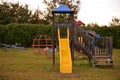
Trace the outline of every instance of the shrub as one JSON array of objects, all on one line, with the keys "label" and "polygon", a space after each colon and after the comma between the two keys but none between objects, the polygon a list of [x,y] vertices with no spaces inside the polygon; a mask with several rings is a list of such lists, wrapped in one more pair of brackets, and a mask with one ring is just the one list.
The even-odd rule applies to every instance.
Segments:
[{"label": "shrub", "polygon": [[11,44],[19,43],[20,44],[24,46],[31,46],[33,38],[38,35],[44,35],[45,34],[51,37],[52,32],[51,27],[51,25],[36,24],[20,24],[14,23],[12,24],[4,25],[0,25],[0,43]]},{"label": "shrub", "polygon": [[[0,25],[0,43],[10,44],[11,45],[17,43],[22,44],[20,45],[28,47],[32,45],[32,42],[34,38],[38,35],[47,35],[51,37],[52,37],[52,28],[51,30],[52,26],[51,25],[35,24],[25,24],[11,23],[13,24],[4,25]],[[116,26],[113,26],[109,27],[105,26],[99,27],[92,27],[86,28],[94,31],[97,33],[98,34],[99,34],[104,37],[106,36],[111,37],[109,36],[113,37],[113,47],[116,48],[120,48],[120,25]]]}]

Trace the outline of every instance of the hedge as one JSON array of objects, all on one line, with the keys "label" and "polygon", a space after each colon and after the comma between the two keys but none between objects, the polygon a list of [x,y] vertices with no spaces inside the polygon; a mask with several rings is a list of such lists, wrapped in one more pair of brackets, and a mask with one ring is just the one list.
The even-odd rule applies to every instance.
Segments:
[{"label": "hedge", "polygon": [[[51,25],[35,24],[23,24],[11,23],[13,24],[4,25],[0,25],[0,43],[10,44],[11,45],[17,43],[21,44],[23,46],[30,47],[32,44],[32,42],[35,37],[35,36],[39,35],[43,35],[45,34],[51,37],[52,37],[52,28],[51,30],[52,26]],[[111,37],[109,36],[113,37],[113,47],[116,48],[120,48],[120,25],[118,26],[113,26],[109,27],[105,26],[99,27],[91,27],[87,28],[89,27],[86,28],[92,30],[94,31],[101,36],[105,37],[106,36]]]},{"label": "hedge", "polygon": [[45,35],[45,34],[51,37],[52,36],[51,33],[52,35],[51,31],[52,33],[51,29],[52,30],[50,25],[36,24],[20,24],[15,23],[11,24],[5,25],[0,25],[0,43],[3,43],[11,45],[17,43],[22,44],[20,45],[28,47],[32,45],[33,38],[34,38],[38,35]]}]

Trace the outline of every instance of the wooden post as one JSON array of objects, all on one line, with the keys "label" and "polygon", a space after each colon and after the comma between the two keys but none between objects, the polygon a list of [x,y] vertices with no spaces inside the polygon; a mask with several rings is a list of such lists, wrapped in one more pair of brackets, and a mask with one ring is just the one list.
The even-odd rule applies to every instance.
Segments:
[{"label": "wooden post", "polygon": [[110,55],[112,58],[112,54],[113,50],[112,52],[113,46],[113,41],[112,37],[108,38],[110,39]]},{"label": "wooden post", "polygon": [[55,66],[55,41],[54,36],[55,38],[54,33],[55,35],[54,30],[54,13],[52,13],[53,17],[52,24],[52,34],[53,46],[53,66]]},{"label": "wooden post", "polygon": [[74,65],[74,46],[73,42],[74,40],[73,39],[75,34],[74,31],[74,25],[75,27],[74,22],[74,13],[71,13],[71,21],[70,19],[71,26],[70,33],[70,37],[71,43],[70,41],[71,45],[70,43],[71,52],[71,56],[73,65]]},{"label": "wooden post", "polygon": [[95,37],[93,37],[92,40],[93,41],[92,46],[92,56],[96,55],[95,54]]}]

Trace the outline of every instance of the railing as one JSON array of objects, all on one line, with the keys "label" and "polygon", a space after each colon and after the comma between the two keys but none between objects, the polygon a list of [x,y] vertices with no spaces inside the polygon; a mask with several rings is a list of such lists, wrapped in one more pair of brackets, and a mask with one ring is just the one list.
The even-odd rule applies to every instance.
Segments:
[{"label": "railing", "polygon": [[112,37],[103,37],[99,38],[95,38],[95,46],[93,55],[99,55],[108,56],[112,56]]},{"label": "railing", "polygon": [[94,49],[93,45],[94,47],[94,37],[90,36],[84,29],[80,29],[78,33],[77,32],[78,39],[80,43],[85,49],[89,51],[90,55],[91,54],[95,53],[92,51],[94,51],[93,47]]},{"label": "railing", "polygon": [[77,31],[77,34],[76,34],[78,38],[79,42],[85,49],[86,50],[90,53],[89,54],[93,55],[91,56],[97,56],[95,55],[102,56],[107,56],[112,57],[112,46],[113,48],[112,43],[112,37],[103,37],[97,38],[94,36],[89,35],[84,29],[79,29],[81,30]]}]

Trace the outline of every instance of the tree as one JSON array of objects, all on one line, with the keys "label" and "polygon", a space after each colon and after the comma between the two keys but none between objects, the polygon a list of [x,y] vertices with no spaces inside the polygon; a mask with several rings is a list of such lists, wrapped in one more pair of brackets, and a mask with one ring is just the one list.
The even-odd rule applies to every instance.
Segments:
[{"label": "tree", "polygon": [[77,14],[80,8],[80,0],[43,0],[43,3],[46,4],[47,8],[46,6],[47,11],[46,12],[45,18],[49,23],[51,21],[51,17],[52,17],[51,13],[53,9],[55,9],[58,5],[63,4],[64,4],[70,8],[71,9],[75,11],[75,16],[77,19]]},{"label": "tree", "polygon": [[96,23],[90,23],[85,27],[91,27],[89,28],[97,27],[101,27]]},{"label": "tree", "polygon": [[30,23],[35,24],[39,23],[40,19],[41,18],[39,18],[41,13],[37,8],[31,17],[30,22]]},{"label": "tree", "polygon": [[44,18],[43,13],[38,9],[36,9],[33,14],[32,14],[30,19],[29,22],[29,23],[36,24],[48,24]]},{"label": "tree", "polygon": [[110,26],[119,25],[120,25],[120,19],[116,17],[113,17],[112,19],[112,23],[111,21]]},{"label": "tree", "polygon": [[32,15],[32,11],[28,9],[28,5],[26,3],[23,7],[23,5],[19,6],[18,11],[18,17],[17,18],[19,23],[29,23],[29,21],[31,17],[30,16]]},{"label": "tree", "polygon": [[28,9],[28,5],[27,4],[23,5],[19,5],[19,2],[15,3],[10,3],[1,1],[0,6],[0,24],[7,24],[16,22],[21,23],[28,23],[31,15],[31,10]]},{"label": "tree", "polygon": [[10,8],[8,3],[1,1],[0,6],[0,24],[5,24],[10,23],[10,19],[9,14]]},{"label": "tree", "polygon": [[19,1],[18,3],[10,3],[10,10],[11,8],[10,13],[10,17],[12,17],[11,24],[13,22],[24,23],[28,23],[32,12],[28,9],[28,5],[26,3],[23,7],[23,5],[19,5]]}]

